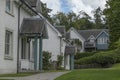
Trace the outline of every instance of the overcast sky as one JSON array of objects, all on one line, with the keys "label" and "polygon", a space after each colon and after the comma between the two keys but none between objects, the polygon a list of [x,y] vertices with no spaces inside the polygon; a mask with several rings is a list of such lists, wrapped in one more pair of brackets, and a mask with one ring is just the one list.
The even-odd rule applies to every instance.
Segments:
[{"label": "overcast sky", "polygon": [[79,11],[83,10],[91,16],[93,16],[91,12],[92,11],[100,6],[102,10],[103,9],[105,8],[106,0],[41,0],[42,2],[47,3],[47,7],[51,9],[52,9],[51,16],[52,14],[56,14],[56,13],[61,11],[66,13],[70,11],[72,11],[76,13],[77,15]]}]

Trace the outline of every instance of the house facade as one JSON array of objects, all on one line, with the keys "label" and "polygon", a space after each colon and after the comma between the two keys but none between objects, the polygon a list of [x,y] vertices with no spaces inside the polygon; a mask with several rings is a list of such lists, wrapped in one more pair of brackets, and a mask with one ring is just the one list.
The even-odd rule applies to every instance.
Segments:
[{"label": "house facade", "polygon": [[48,22],[47,22],[46,26],[47,25],[48,34],[49,38],[48,39],[44,39],[43,42],[43,51],[47,51],[53,54],[52,55],[51,61],[52,59],[53,64],[57,66],[56,64],[57,60],[57,56],[60,55],[64,56],[63,57],[63,59],[61,67],[66,68],[64,69],[70,70],[70,66],[72,65],[69,64],[71,57],[72,56],[66,55],[65,54],[65,50],[66,48],[65,47],[69,45],[69,41],[68,43],[67,40],[65,38],[65,33],[66,35],[65,28],[64,26],[58,26],[56,27],[55,25],[55,27]]},{"label": "house facade", "polygon": [[[5,73],[14,73],[22,71],[27,71],[32,70],[37,71],[42,70],[42,54],[43,56],[42,51],[48,51],[53,53],[52,58],[53,62],[54,60],[56,61],[58,53],[60,56],[62,53],[63,57],[65,53],[65,46],[68,44],[64,38],[63,38],[61,33],[54,27],[40,14],[41,10],[40,5],[40,0],[0,0],[0,38],[0,74]],[[61,66],[65,66],[65,63],[64,63],[66,59],[63,60],[63,65]],[[63,43],[62,47],[61,44],[61,43]],[[66,68],[66,69],[70,69],[71,68]],[[67,66],[69,67],[69,65]],[[68,61],[69,63],[69,60]]]},{"label": "house facade", "polygon": [[100,29],[86,30],[77,30],[73,28],[72,28],[68,31],[70,34],[70,39],[74,40],[75,39],[79,39],[80,42],[81,40],[81,51],[80,49],[81,52],[88,51],[92,51],[103,50],[107,50],[109,46],[109,34],[108,29]]},{"label": "house facade", "polygon": [[[1,36],[0,43],[0,73],[16,73],[17,71],[26,70],[26,69],[31,70],[38,70],[39,66],[41,66],[37,64],[40,63],[39,56],[36,58],[40,53],[40,46],[36,45],[42,41],[41,37],[45,38],[42,36],[45,35],[47,35],[47,33],[42,33],[44,35],[41,35],[40,36],[41,32],[41,27],[45,26],[43,25],[45,24],[41,25],[43,21],[39,14],[37,13],[39,9],[36,8],[40,6],[37,4],[39,1],[40,0],[33,0],[37,2],[36,3],[37,6],[31,7],[31,5],[27,4],[27,0],[0,0],[0,25],[1,23],[0,30],[0,38]],[[30,27],[29,27],[28,23],[32,23],[31,22],[34,24]],[[39,15],[39,19],[33,17],[36,16]],[[36,25],[34,26],[35,23],[39,24],[36,27]],[[45,29],[42,30],[45,32],[46,32]],[[40,22],[40,24],[37,23]],[[33,30],[30,29],[32,28]]]}]

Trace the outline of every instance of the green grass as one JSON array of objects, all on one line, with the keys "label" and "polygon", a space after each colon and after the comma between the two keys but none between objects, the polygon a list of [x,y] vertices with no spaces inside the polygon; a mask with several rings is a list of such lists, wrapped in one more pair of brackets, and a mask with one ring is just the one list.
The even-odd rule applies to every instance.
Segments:
[{"label": "green grass", "polygon": [[38,74],[38,72],[24,72],[24,73],[12,74],[0,74],[0,77],[19,77],[30,76],[36,74]]},{"label": "green grass", "polygon": [[114,65],[111,67],[114,69],[120,69],[120,63],[118,63]]},{"label": "green grass", "polygon": [[61,76],[54,80],[120,80],[120,64],[115,64],[117,65],[113,65],[113,67],[108,69],[88,69],[74,70],[69,73],[66,74]]},{"label": "green grass", "polygon": [[13,79],[0,79],[1,80],[15,80]]}]

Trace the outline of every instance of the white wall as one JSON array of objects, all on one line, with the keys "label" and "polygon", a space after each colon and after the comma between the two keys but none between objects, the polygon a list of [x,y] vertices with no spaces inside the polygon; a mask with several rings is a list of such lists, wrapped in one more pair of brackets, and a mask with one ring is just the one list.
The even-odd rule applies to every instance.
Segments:
[{"label": "white wall", "polygon": [[74,30],[70,30],[70,38],[73,39],[80,39],[78,40],[82,42],[82,47],[81,52],[85,51],[84,50],[84,39],[78,34],[80,33],[78,33]]},{"label": "white wall", "polygon": [[60,55],[60,38],[59,38],[57,33],[53,28],[52,30],[51,24],[50,26],[47,22],[46,26],[47,24],[48,37],[50,38],[46,39],[43,39],[43,51],[47,51],[52,53],[52,59],[53,61],[57,61],[57,55]]},{"label": "white wall", "polygon": [[[6,0],[0,0],[0,73],[15,73],[17,69],[17,35],[18,31],[17,33],[18,27],[18,7],[17,9],[16,4],[13,4],[13,8],[14,12],[13,11],[13,16],[9,15],[11,14],[6,13],[5,8]],[[6,60],[4,59],[5,49],[5,32],[6,28],[10,29],[13,33],[13,54],[12,52],[13,56],[13,60]],[[25,17],[29,17],[31,16],[22,9],[21,12],[21,21],[22,23],[22,19]]]}]

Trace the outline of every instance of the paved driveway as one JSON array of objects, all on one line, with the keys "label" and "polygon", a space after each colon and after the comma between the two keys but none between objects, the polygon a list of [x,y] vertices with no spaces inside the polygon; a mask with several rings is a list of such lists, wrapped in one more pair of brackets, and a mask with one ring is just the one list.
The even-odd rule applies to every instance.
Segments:
[{"label": "paved driveway", "polygon": [[67,72],[50,72],[48,73],[42,73],[30,76],[26,77],[16,77],[2,78],[0,76],[0,79],[8,79],[21,80],[53,80],[58,77],[66,73],[69,73]]}]

